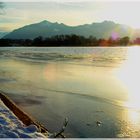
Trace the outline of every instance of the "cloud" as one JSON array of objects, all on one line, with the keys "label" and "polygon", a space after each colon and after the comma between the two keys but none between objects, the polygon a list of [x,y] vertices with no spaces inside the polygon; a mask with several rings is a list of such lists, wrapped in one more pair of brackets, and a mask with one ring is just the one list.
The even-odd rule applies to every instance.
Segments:
[{"label": "cloud", "polygon": [[3,8],[4,5],[3,2],[0,2],[0,8]]}]

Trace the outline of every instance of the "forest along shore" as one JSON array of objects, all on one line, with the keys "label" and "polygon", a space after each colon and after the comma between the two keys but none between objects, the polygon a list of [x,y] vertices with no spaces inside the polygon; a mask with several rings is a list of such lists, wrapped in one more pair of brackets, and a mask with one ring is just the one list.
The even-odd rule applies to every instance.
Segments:
[{"label": "forest along shore", "polygon": [[30,117],[18,107],[15,104],[12,100],[7,97],[4,93],[0,91],[0,127],[0,138],[47,138],[49,134],[47,130],[47,129]]}]

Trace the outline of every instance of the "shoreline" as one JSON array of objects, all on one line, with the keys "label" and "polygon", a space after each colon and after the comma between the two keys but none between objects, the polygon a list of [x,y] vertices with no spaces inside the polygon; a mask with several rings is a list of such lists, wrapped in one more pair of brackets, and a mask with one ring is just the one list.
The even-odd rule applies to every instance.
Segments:
[{"label": "shoreline", "polygon": [[37,126],[37,127],[41,133],[48,136],[48,132],[49,133],[47,129],[41,124],[25,112],[18,107],[3,91],[0,91],[0,98],[7,108],[9,108],[9,110],[11,110],[14,114],[24,125],[28,126],[33,124],[33,125]]}]

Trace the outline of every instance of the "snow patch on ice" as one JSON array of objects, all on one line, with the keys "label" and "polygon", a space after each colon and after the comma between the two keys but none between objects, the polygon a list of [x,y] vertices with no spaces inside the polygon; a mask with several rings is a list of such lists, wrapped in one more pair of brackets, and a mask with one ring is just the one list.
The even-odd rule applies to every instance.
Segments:
[{"label": "snow patch on ice", "polygon": [[38,132],[38,128],[34,125],[33,124],[28,126],[26,126],[11,112],[12,111],[8,109],[0,99],[0,138],[45,138],[45,137],[42,133]]}]

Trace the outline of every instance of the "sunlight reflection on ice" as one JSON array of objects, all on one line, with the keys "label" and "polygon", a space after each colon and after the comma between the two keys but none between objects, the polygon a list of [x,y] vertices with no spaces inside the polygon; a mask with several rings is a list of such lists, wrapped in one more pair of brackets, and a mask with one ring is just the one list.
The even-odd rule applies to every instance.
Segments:
[{"label": "sunlight reflection on ice", "polygon": [[130,121],[131,124],[135,125],[135,127],[139,127],[140,119],[140,111],[139,113],[140,107],[140,92],[139,94],[140,88],[140,84],[139,86],[140,80],[140,62],[139,64],[140,57],[139,50],[140,48],[136,47],[134,48],[136,49],[130,48],[127,51],[127,58],[124,62],[121,68],[117,71],[117,75],[118,79],[122,82],[125,87],[126,87],[128,93],[127,97],[128,96],[126,101],[124,101],[123,106],[128,108],[126,110],[127,113],[126,113],[128,121]]},{"label": "sunlight reflection on ice", "polygon": [[140,109],[140,104],[139,99],[140,95],[139,92],[140,84],[139,86],[140,80],[140,74],[139,76],[140,68],[140,62],[139,64],[140,57],[139,52],[139,48],[134,48],[136,49],[131,48],[131,50],[129,47],[127,54],[127,59],[124,63],[120,70],[117,73],[118,78],[121,80],[126,87],[128,91],[128,101],[124,103],[125,106],[136,109]]}]

